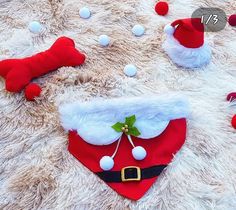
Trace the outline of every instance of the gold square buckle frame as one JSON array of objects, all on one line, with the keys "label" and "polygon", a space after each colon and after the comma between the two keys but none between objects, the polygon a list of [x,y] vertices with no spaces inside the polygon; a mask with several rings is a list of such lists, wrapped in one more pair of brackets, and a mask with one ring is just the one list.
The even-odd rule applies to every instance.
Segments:
[{"label": "gold square buckle frame", "polygon": [[[122,182],[135,181],[140,181],[141,179],[141,169],[139,167],[135,166],[130,166],[122,168],[121,173],[121,178]],[[138,177],[126,178],[126,176],[125,176],[127,171],[133,171],[131,170],[136,170],[137,176]]]}]

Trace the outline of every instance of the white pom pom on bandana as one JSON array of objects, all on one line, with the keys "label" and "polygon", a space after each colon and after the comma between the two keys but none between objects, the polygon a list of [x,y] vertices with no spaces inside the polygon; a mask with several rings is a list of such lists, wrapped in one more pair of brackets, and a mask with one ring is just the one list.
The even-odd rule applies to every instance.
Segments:
[{"label": "white pom pom on bandana", "polygon": [[80,9],[79,12],[80,17],[84,19],[88,19],[91,15],[91,14],[90,10],[86,7],[84,7]]},{"label": "white pom pom on bandana", "polygon": [[110,42],[110,38],[106,35],[103,35],[99,36],[99,44],[104,47],[108,46]]},{"label": "white pom pom on bandana", "polygon": [[145,28],[141,25],[136,25],[132,28],[132,32],[135,36],[139,37],[143,35],[145,31]]},{"label": "white pom pom on bandana", "polygon": [[35,34],[37,34],[41,32],[43,28],[41,24],[40,23],[36,21],[33,21],[29,23],[28,27],[29,31]]},{"label": "white pom pom on bandana", "polygon": [[100,161],[100,165],[101,169],[105,170],[103,171],[108,171],[112,169],[114,165],[114,160],[109,156],[103,156]]},{"label": "white pom pom on bandana", "polygon": [[133,65],[133,64],[129,64],[125,66],[124,71],[125,75],[131,77],[135,76],[137,72],[137,70],[136,66]]},{"label": "white pom pom on bandana", "polygon": [[164,32],[168,35],[173,35],[175,30],[175,28],[169,24],[164,27]]},{"label": "white pom pom on bandana", "polygon": [[147,153],[145,149],[144,148],[140,146],[137,146],[132,149],[132,154],[134,158],[134,159],[138,160],[142,160],[146,157]]}]

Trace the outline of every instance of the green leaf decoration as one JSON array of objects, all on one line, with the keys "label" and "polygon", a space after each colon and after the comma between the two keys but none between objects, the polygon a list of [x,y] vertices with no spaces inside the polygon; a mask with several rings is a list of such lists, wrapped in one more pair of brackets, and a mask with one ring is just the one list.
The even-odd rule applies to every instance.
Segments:
[{"label": "green leaf decoration", "polygon": [[139,130],[135,127],[133,127],[129,128],[129,131],[127,133],[127,135],[131,135],[136,137],[140,135],[141,134]]},{"label": "green leaf decoration", "polygon": [[112,126],[113,129],[118,132],[123,132],[122,129],[122,128],[124,125],[124,123],[117,122],[117,123]]},{"label": "green leaf decoration", "polygon": [[136,121],[136,117],[137,116],[133,115],[129,117],[126,117],[125,120],[125,124],[126,124],[130,127],[132,127]]},{"label": "green leaf decoration", "polygon": [[117,132],[123,132],[127,135],[131,135],[136,137],[140,135],[141,134],[139,130],[135,127],[134,126],[134,125],[136,121],[136,117],[137,116],[133,115],[129,117],[126,117],[125,119],[125,123],[118,122],[113,125],[112,128]]}]

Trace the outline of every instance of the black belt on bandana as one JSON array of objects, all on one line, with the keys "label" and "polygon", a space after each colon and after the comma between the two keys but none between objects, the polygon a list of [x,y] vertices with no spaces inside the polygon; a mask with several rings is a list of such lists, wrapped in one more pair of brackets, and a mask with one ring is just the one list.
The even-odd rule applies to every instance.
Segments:
[{"label": "black belt on bandana", "polygon": [[98,176],[104,181],[108,183],[116,183],[132,181],[140,181],[140,180],[152,178],[160,175],[160,174],[167,165],[156,165],[158,166],[153,166],[148,168],[144,168],[142,169],[138,167],[134,166],[129,166],[124,168],[123,167],[121,171],[109,171],[97,172],[96,175]]}]

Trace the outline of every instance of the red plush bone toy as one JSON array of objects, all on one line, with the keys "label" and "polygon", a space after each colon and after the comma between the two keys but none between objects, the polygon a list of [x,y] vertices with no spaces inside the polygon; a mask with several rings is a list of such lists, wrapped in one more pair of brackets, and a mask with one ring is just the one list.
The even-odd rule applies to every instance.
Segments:
[{"label": "red plush bone toy", "polygon": [[13,92],[19,92],[23,89],[30,83],[33,78],[36,78],[55,70],[63,66],[77,66],[83,64],[85,60],[85,55],[81,53],[75,48],[75,44],[73,40],[66,37],[62,37],[57,39],[55,43],[51,47],[51,48],[43,52],[37,54],[33,56],[21,59],[9,59],[0,61],[0,74],[6,81],[6,90]]}]

